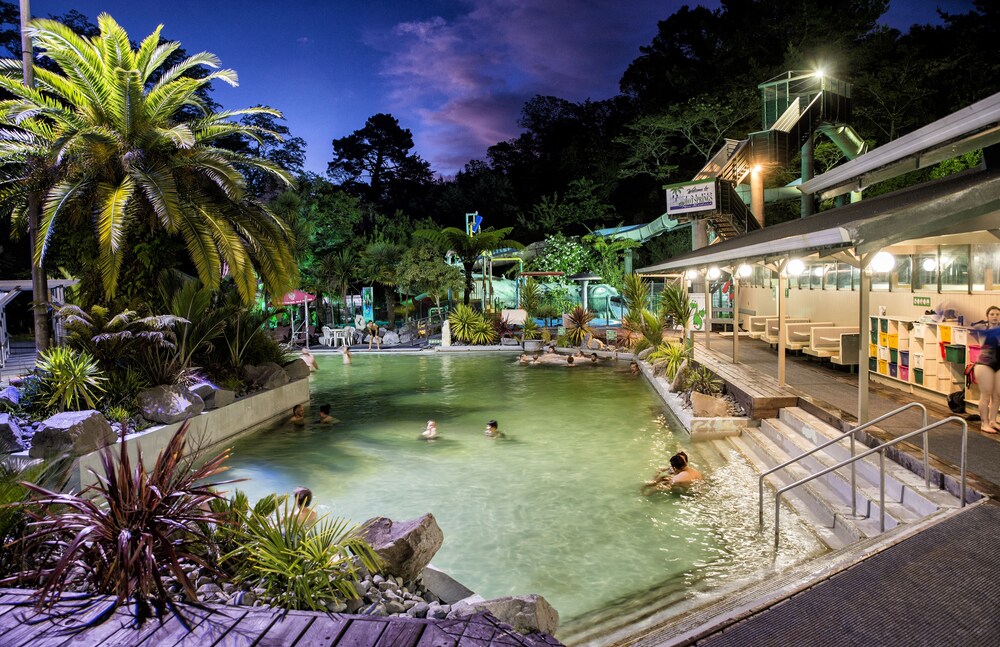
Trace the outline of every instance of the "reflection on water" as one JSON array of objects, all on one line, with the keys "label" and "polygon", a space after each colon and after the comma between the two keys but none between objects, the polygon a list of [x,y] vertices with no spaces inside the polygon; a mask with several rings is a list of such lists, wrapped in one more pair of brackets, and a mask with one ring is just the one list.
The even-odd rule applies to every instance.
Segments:
[{"label": "reflection on water", "polygon": [[[675,433],[652,389],[622,366],[518,366],[508,354],[394,356],[357,354],[352,365],[343,365],[338,356],[319,358],[321,370],[314,375],[307,427],[278,426],[240,440],[231,463],[235,476],[252,479],[239,485],[254,499],[270,492],[290,492],[297,484],[310,487],[321,510],[359,522],[374,516],[406,519],[433,512],[446,538],[433,563],[485,597],[532,593],[544,594],[565,620],[664,585],[702,587],[722,583],[766,567],[775,569],[822,549],[810,535],[791,530],[777,562],[767,536],[758,536],[756,524],[756,476],[743,461],[720,456],[708,445],[690,445],[683,432]],[[688,493],[641,496],[638,488],[674,453],[683,448],[707,480]],[[322,403],[329,403],[341,423],[326,427],[315,422]],[[441,439],[430,443],[418,439],[428,419],[436,419]],[[497,419],[506,439],[486,439],[482,433],[489,419]]]}]

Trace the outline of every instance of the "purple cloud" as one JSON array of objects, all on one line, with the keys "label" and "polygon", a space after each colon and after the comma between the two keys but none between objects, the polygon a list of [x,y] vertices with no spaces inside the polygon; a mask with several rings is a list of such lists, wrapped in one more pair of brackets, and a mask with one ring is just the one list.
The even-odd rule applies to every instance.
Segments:
[{"label": "purple cloud", "polygon": [[536,94],[553,95],[573,101],[613,97],[623,70],[639,53],[639,46],[650,43],[659,21],[675,11],[674,3],[657,0],[635,0],[624,5],[618,0],[469,0],[469,11],[450,20],[435,16],[424,20],[400,23],[374,45],[386,53],[382,74],[389,80],[391,109],[405,126],[413,130],[418,151],[431,162],[437,172],[449,176],[471,159],[483,159],[488,145],[518,136],[517,118],[525,101]]}]

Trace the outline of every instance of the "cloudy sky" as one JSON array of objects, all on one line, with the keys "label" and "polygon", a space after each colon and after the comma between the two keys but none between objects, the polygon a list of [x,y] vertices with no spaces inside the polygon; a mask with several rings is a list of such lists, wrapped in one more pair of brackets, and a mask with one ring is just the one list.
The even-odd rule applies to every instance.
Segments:
[{"label": "cloudy sky", "polygon": [[[538,93],[576,101],[605,99],[616,94],[623,70],[655,36],[657,24],[684,3],[677,0],[291,0],[282,2],[251,0],[31,0],[34,16],[58,15],[75,8],[96,23],[97,13],[109,12],[137,42],[163,23],[165,38],[179,40],[188,52],[211,51],[240,75],[240,87],[217,86],[216,99],[229,109],[262,103],[283,110],[292,133],[308,141],[307,169],[323,174],[332,154],[331,141],[361,128],[369,115],[388,111],[413,132],[417,151],[440,175],[451,175],[471,159],[483,159],[487,146],[518,135],[517,119],[523,102]],[[893,0],[887,22],[903,29],[912,22],[936,22],[935,6],[954,12],[967,10],[972,0]],[[717,8],[717,0],[699,3]]]}]

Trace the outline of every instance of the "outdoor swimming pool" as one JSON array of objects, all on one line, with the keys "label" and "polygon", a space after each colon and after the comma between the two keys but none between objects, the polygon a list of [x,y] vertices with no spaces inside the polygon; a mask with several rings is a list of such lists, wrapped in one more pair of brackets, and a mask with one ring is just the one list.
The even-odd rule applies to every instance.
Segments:
[{"label": "outdoor swimming pool", "polygon": [[[721,456],[711,443],[693,445],[673,430],[660,400],[642,378],[628,374],[627,363],[572,367],[517,365],[513,354],[424,354],[416,355],[355,355],[353,365],[344,366],[339,355],[319,358],[321,370],[314,375],[307,427],[278,426],[243,438],[235,445],[231,475],[251,479],[238,485],[254,499],[271,492],[290,492],[296,485],[310,486],[320,510],[361,522],[375,515],[407,520],[431,511],[444,532],[445,542],[432,563],[486,598],[512,594],[541,593],[560,613],[564,626],[593,612],[622,604],[649,590],[703,591],[767,568],[779,569],[824,550],[814,536],[792,524],[776,558],[768,534],[757,535],[756,475],[745,462]],[[641,496],[638,489],[672,453],[683,448],[708,480],[688,494]],[[482,432],[488,419],[496,418],[509,439],[486,439]],[[441,438],[431,444],[418,439],[428,419],[436,419]],[[329,403],[339,424],[326,427],[315,422],[322,403]]]}]

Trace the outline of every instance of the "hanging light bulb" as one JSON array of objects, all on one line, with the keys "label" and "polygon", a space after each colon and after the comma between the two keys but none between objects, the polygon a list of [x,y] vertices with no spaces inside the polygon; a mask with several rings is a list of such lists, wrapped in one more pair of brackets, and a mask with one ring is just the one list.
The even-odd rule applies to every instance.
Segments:
[{"label": "hanging light bulb", "polygon": [[687,279],[692,280],[696,279],[697,278],[699,273],[698,270],[694,269],[689,269],[686,274]]},{"label": "hanging light bulb", "polygon": [[929,272],[934,272],[937,268],[937,263],[936,259],[932,258],[925,258],[922,262],[921,266],[924,271]]},{"label": "hanging light bulb", "polygon": [[896,259],[891,253],[884,251],[879,251],[872,259],[871,264],[871,268],[874,272],[881,273],[885,273],[890,271],[896,266]]},{"label": "hanging light bulb", "polygon": [[717,267],[713,267],[708,270],[707,275],[708,279],[713,280],[718,279],[721,275],[721,270]]},{"label": "hanging light bulb", "polygon": [[821,266],[816,266],[812,271],[812,275],[816,277],[822,277],[824,273],[823,267]]},{"label": "hanging light bulb", "polygon": [[741,264],[738,269],[738,273],[739,277],[744,278],[748,278],[753,274],[753,269],[750,265],[746,264]]},{"label": "hanging light bulb", "polygon": [[805,265],[803,261],[799,259],[792,259],[786,266],[786,274],[789,276],[798,276],[802,274],[805,270]]}]

